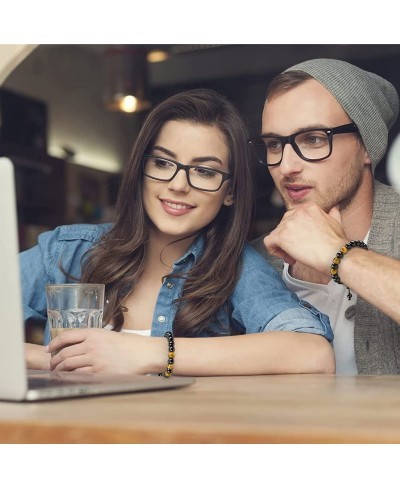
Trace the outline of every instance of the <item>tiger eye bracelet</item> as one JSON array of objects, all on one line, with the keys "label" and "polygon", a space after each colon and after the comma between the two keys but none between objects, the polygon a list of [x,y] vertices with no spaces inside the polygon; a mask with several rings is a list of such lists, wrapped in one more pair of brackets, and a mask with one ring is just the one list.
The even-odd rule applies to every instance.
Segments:
[{"label": "tiger eye bracelet", "polygon": [[[343,284],[340,278],[338,273],[339,267],[341,260],[348,252],[350,250],[355,247],[358,247],[363,249],[368,250],[367,244],[362,241],[358,240],[352,240],[344,245],[337,253],[333,261],[330,269],[330,273],[332,278],[335,282],[339,284]],[[348,300],[351,300],[352,294],[349,287],[345,285],[348,291],[347,296]]]},{"label": "tiger eye bracelet", "polygon": [[158,376],[165,376],[163,377],[168,378],[172,375],[172,371],[174,367],[175,350],[174,339],[172,332],[168,331],[164,334],[164,336],[168,342],[168,361],[165,372],[163,373],[158,373]]}]

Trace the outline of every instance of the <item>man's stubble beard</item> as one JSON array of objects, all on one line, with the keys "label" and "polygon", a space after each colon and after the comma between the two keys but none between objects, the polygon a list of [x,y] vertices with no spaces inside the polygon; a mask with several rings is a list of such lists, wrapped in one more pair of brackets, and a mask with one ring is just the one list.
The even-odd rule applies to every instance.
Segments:
[{"label": "man's stubble beard", "polygon": [[[317,184],[311,180],[307,181],[301,180],[294,178],[287,177],[281,180],[279,184],[279,191],[285,204],[286,210],[294,209],[304,204],[315,203],[325,212],[329,212],[334,206],[338,206],[340,212],[344,211],[350,206],[362,183],[362,177],[363,167],[357,157],[354,162],[352,162],[348,171],[345,175],[335,183],[333,188],[328,191],[326,195],[320,195]],[[314,194],[312,200],[305,199],[294,202],[286,198],[284,184],[298,184],[312,187]]]}]

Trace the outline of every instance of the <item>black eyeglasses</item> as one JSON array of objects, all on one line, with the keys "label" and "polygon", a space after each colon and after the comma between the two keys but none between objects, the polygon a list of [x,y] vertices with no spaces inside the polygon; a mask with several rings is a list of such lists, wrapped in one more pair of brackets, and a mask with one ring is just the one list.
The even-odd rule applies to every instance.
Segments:
[{"label": "black eyeglasses", "polygon": [[283,156],[283,152],[286,144],[291,144],[295,152],[304,160],[310,162],[316,162],[321,161],[329,157],[332,152],[333,140],[333,135],[348,133],[358,133],[358,129],[355,123],[351,123],[332,128],[322,128],[308,129],[297,132],[288,136],[272,136],[262,135],[249,140],[249,143],[255,152],[258,160],[261,164],[269,166],[275,166],[281,163]]},{"label": "black eyeglasses", "polygon": [[168,159],[152,155],[145,155],[143,159],[143,174],[148,177],[155,180],[168,182],[172,180],[181,169],[185,171],[188,183],[193,188],[204,191],[214,192],[219,190],[224,182],[232,177],[230,174],[209,167],[197,165],[187,165]]}]

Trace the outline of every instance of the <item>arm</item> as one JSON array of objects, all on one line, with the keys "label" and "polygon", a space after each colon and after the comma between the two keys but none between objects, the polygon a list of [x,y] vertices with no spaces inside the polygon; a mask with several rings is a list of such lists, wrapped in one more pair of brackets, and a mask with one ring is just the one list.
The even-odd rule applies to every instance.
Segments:
[{"label": "arm", "polygon": [[[242,272],[229,299],[229,313],[220,317],[222,323],[230,325],[239,335],[225,336],[218,327],[218,323],[209,323],[214,327],[215,336],[204,338],[176,338],[176,362],[175,373],[183,375],[220,375],[334,372],[334,356],[330,342],[333,338],[328,318],[309,305],[301,302],[296,295],[287,289],[277,271],[256,252],[247,245],[243,253]],[[167,340],[163,337],[146,337],[97,329],[81,329],[62,334],[50,343],[50,352],[65,347],[51,359],[51,368],[58,369],[121,373],[151,373],[164,372],[167,364]]]},{"label": "arm", "polygon": [[[349,241],[345,234],[341,225],[339,212],[334,208],[327,214],[314,204],[286,212],[280,224],[263,240],[267,249],[271,254],[282,258],[291,265],[297,262],[309,267],[325,276],[327,282],[331,279],[330,268],[333,259],[341,247]],[[400,308],[398,304],[400,289],[400,262],[393,258],[385,256],[370,250],[366,251],[358,248],[352,248],[341,261],[339,267],[339,275],[342,282],[361,297],[380,310],[393,320],[400,324]]]},{"label": "arm", "polygon": [[23,306],[23,315],[25,323],[31,318],[36,322],[45,324],[47,318],[45,292],[45,284],[50,281],[46,267],[46,263],[41,246],[37,245],[19,254],[19,260]]},{"label": "arm", "polygon": [[354,248],[341,261],[339,269],[339,274],[341,281],[363,298],[393,320],[400,326],[400,309],[399,305],[400,297],[400,262],[393,258],[382,255],[371,250],[367,251]]},{"label": "arm", "polygon": [[[64,268],[71,276],[79,278],[81,271],[81,259],[85,252],[100,238],[103,233],[109,229],[109,224],[94,225],[90,224],[75,224],[68,226],[62,226],[50,231],[40,234],[37,245],[19,254],[19,258],[24,320],[32,319],[46,323],[47,319],[47,310],[45,288],[46,283],[66,283],[68,278],[63,271]],[[50,339],[48,327],[45,328],[44,344],[48,343]],[[62,267],[59,266],[62,261]],[[34,368],[36,366],[28,366]]]},{"label": "arm", "polygon": [[[279,331],[236,336],[205,338],[175,338],[176,351],[174,373],[180,375],[198,376],[272,374],[287,373],[335,373],[335,365],[333,349],[326,338],[313,334]],[[49,352],[66,347],[51,359],[51,368],[57,370],[76,370],[85,372],[114,373],[120,374],[135,373],[143,374],[164,372],[167,364],[167,340],[163,337],[145,337],[133,334],[120,333],[98,329],[82,329],[59,335],[49,345]]]}]

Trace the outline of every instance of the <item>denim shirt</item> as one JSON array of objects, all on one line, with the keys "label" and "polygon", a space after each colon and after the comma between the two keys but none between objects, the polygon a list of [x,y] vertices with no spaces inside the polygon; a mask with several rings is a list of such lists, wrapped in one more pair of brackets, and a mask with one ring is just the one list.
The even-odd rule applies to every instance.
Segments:
[{"label": "denim shirt", "polygon": [[[287,289],[279,273],[256,251],[246,244],[242,256],[242,268],[240,276],[226,306],[221,308],[216,319],[202,335],[225,335],[277,331],[290,331],[317,334],[332,342],[333,336],[328,317]],[[55,283],[67,283],[68,279],[61,269],[59,265],[72,276],[79,279],[81,275],[82,258],[87,251],[111,228],[110,224],[75,224],[60,227],[40,235],[36,246],[20,254],[20,266],[25,320],[30,318],[43,321],[47,320],[45,285]],[[161,285],[153,316],[151,332],[152,336],[162,336],[168,330],[172,330],[177,307],[172,303],[181,295],[184,282],[183,278],[167,278]],[[174,263],[172,274],[188,272],[202,254],[204,242],[201,236],[195,241],[184,255]],[[48,325],[45,331],[44,344],[48,343],[50,339]]]}]

